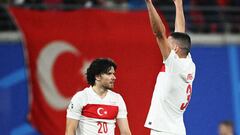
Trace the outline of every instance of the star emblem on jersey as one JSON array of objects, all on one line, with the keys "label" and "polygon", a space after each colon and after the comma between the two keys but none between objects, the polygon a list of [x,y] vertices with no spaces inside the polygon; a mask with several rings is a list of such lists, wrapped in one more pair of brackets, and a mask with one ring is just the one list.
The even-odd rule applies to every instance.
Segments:
[{"label": "star emblem on jersey", "polygon": [[97,109],[97,114],[100,116],[107,115],[108,112],[105,110],[103,109],[105,108],[101,108],[101,107]]}]

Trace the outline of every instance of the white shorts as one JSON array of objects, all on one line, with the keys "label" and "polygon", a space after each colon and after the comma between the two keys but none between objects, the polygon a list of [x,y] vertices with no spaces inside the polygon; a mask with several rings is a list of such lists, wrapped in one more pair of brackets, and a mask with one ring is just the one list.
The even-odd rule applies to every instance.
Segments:
[{"label": "white shorts", "polygon": [[152,130],[150,131],[150,135],[176,135],[178,134],[169,133],[160,131]]}]

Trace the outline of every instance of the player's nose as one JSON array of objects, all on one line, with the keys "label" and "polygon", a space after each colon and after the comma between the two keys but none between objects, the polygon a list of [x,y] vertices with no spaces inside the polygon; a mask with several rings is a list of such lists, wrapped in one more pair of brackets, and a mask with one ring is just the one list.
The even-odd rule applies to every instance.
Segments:
[{"label": "player's nose", "polygon": [[116,80],[116,76],[114,74],[112,77],[113,80]]}]

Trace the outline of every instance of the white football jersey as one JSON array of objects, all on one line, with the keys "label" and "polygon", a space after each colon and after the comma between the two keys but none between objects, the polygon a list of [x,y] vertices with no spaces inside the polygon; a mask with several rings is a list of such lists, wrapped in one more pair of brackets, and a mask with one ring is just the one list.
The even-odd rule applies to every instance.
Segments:
[{"label": "white football jersey", "polygon": [[87,87],[89,88],[86,88],[82,91],[76,93],[73,97],[69,106],[67,110],[67,118],[69,118],[79,120],[79,124],[76,133],[76,135],[114,135],[115,127],[115,123],[117,118],[127,118],[127,112],[125,103],[121,95],[109,90],[108,91],[106,95],[103,99],[98,96],[91,87]]},{"label": "white football jersey", "polygon": [[167,59],[163,62],[164,64],[161,70],[158,74],[152,98],[151,104],[145,124],[145,127],[158,131],[162,131],[164,132],[171,133],[179,135],[185,135],[186,133],[183,118],[183,114],[190,100],[192,92],[192,84],[195,77],[195,69],[196,71],[195,65],[192,60],[190,53],[186,58],[179,58],[177,54],[172,50],[169,55]]}]

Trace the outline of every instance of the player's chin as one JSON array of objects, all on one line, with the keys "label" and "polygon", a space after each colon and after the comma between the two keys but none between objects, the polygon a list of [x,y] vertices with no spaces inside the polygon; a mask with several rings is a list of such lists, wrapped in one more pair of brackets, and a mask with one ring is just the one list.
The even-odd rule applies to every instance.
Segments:
[{"label": "player's chin", "polygon": [[112,90],[114,88],[114,84],[111,84],[107,87],[110,87],[108,89]]}]

